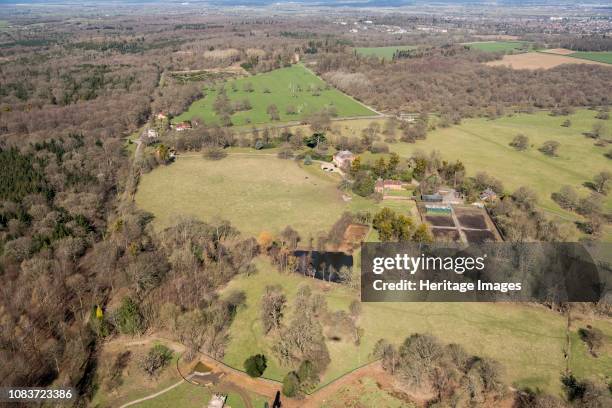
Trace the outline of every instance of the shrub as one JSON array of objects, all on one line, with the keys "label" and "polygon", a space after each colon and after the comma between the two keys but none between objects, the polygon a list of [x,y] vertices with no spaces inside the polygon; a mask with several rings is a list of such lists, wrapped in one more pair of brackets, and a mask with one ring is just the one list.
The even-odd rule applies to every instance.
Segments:
[{"label": "shrub", "polygon": [[298,379],[300,383],[300,391],[305,392],[312,390],[316,386],[319,381],[319,374],[317,371],[315,366],[308,360],[304,360],[300,365],[297,372]]},{"label": "shrub", "polygon": [[579,201],[579,197],[577,192],[570,186],[566,185],[561,188],[559,192],[555,192],[551,194],[551,198],[556,202],[564,209],[572,210],[576,209]]},{"label": "shrub", "polygon": [[374,142],[369,150],[373,153],[388,153],[389,151],[389,147],[386,143],[380,142]]},{"label": "shrub", "polygon": [[144,356],[140,362],[140,366],[149,376],[153,376],[161,369],[168,365],[172,358],[172,351],[165,346],[158,344],[151,348],[149,352]]},{"label": "shrub", "polygon": [[549,156],[557,156],[557,151],[560,145],[558,141],[550,140],[543,143],[539,150],[543,153]]},{"label": "shrub", "polygon": [[203,158],[210,160],[220,160],[226,157],[227,153],[222,148],[216,147],[212,147],[204,150],[203,154]]},{"label": "shrub", "polygon": [[590,327],[592,326],[587,326],[587,328],[581,328],[577,331],[581,339],[587,346],[591,354],[595,356],[604,343],[604,336],[602,331],[596,328]]},{"label": "shrub", "polygon": [[365,172],[360,172],[355,176],[355,181],[353,185],[353,192],[363,197],[369,196],[374,193],[375,182],[373,178]]},{"label": "shrub", "polygon": [[143,319],[138,304],[133,301],[130,297],[126,297],[122,300],[122,304],[116,312],[115,319],[120,332],[124,334],[129,334],[133,335],[141,333],[144,329]]},{"label": "shrub", "polygon": [[517,134],[510,143],[510,146],[514,147],[515,149],[519,151],[523,151],[527,149],[529,145],[529,141],[528,137],[522,134]]},{"label": "shrub", "polygon": [[287,374],[283,380],[282,392],[284,396],[290,397],[294,397],[298,395],[299,391],[300,384],[299,379],[296,373],[292,371]]},{"label": "shrub", "polygon": [[254,378],[262,376],[264,372],[267,367],[267,361],[265,356],[261,354],[257,354],[246,359],[244,363],[244,368],[248,375]]},{"label": "shrub", "polygon": [[277,157],[281,159],[289,159],[293,157],[294,155],[293,150],[290,148],[283,148],[278,152]]}]

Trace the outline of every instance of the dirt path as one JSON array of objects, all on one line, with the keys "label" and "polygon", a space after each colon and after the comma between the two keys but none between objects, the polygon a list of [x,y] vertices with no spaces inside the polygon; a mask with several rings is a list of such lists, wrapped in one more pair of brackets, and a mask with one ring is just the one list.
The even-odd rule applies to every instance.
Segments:
[{"label": "dirt path", "polygon": [[[175,388],[185,382],[184,378],[176,383],[160,391],[145,397],[132,401],[121,406],[120,407],[120,408],[124,408],[141,403],[142,402],[155,398]],[[188,376],[188,379],[192,377]]]},{"label": "dirt path", "polygon": [[[291,401],[286,404],[286,401],[283,401],[283,406],[299,408],[297,407],[310,408],[319,408],[329,400],[338,395],[339,391],[344,387],[349,385],[365,377],[375,378],[380,383],[381,377],[387,377],[379,361],[376,361],[351,372],[310,395],[301,401]],[[298,405],[290,405],[294,402]]]}]

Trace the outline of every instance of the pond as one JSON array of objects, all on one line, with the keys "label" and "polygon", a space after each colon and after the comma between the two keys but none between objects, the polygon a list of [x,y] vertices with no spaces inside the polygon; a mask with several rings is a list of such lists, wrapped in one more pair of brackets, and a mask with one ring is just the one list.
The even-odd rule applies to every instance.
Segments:
[{"label": "pond", "polygon": [[352,269],[353,263],[353,256],[342,252],[329,252],[297,250],[293,253],[298,259],[298,265],[296,273],[322,280],[332,282],[339,283],[343,281],[342,273],[340,273],[342,267]]}]

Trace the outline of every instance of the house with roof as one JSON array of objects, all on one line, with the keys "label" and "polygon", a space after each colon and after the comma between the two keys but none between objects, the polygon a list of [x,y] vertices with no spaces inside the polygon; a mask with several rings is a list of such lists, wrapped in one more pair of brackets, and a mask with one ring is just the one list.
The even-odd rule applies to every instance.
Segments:
[{"label": "house with roof", "polygon": [[398,180],[392,180],[390,179],[384,180],[380,178],[376,181],[375,188],[375,192],[383,194],[386,191],[392,190],[396,191],[405,189],[408,183]]},{"label": "house with roof", "polygon": [[492,202],[498,199],[497,194],[497,193],[490,188],[486,188],[480,195],[480,199],[481,201]]},{"label": "house with roof", "polygon": [[160,120],[164,120],[169,118],[168,117],[163,111],[159,111],[161,112],[157,113],[156,118],[156,119]]},{"label": "house with roof", "polygon": [[435,193],[431,194],[421,194],[421,200],[426,202],[437,203],[443,203],[446,205],[459,205],[464,203],[462,195],[454,189],[450,188],[439,188]]},{"label": "house with roof", "polygon": [[352,163],[355,159],[355,155],[351,152],[347,150],[343,150],[338,152],[333,155],[333,162],[337,167],[342,168],[348,168]]},{"label": "house with roof", "polygon": [[184,121],[186,122],[181,122],[174,125],[174,130],[179,131],[183,131],[192,129],[192,125],[190,122]]}]

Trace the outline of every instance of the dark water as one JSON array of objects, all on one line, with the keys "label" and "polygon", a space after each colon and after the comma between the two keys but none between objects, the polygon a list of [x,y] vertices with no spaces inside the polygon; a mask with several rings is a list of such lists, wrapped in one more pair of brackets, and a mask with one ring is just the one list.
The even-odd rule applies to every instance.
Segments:
[{"label": "dark water", "polygon": [[343,280],[338,272],[342,267],[346,267],[352,270],[353,264],[353,257],[343,252],[330,252],[308,251],[298,250],[293,253],[298,259],[298,264],[297,273],[318,279],[328,281],[339,283]]}]

